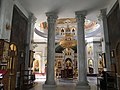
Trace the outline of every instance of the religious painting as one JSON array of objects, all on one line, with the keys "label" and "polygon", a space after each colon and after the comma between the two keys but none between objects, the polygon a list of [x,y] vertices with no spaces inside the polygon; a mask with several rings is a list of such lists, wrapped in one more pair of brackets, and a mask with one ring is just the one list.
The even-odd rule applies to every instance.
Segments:
[{"label": "religious painting", "polygon": [[88,61],[88,63],[89,73],[91,73],[92,75],[93,71],[93,60],[90,58]]},{"label": "religious painting", "polygon": [[72,69],[72,63],[71,59],[67,58],[65,64],[67,69]]},{"label": "religious painting", "polygon": [[34,63],[34,70],[35,72],[39,72],[39,63],[40,65],[39,60],[35,60]]},{"label": "religious painting", "polygon": [[102,58],[103,66],[105,69],[106,65],[106,60],[105,53],[102,53]]},{"label": "religious painting", "polygon": [[58,68],[61,68],[62,67],[61,62],[62,61],[58,61]]},{"label": "religious painting", "polygon": [[103,71],[105,67],[105,54],[103,54],[105,53],[101,54],[99,59],[98,62],[98,72],[100,75],[102,71]]},{"label": "religious painting", "polygon": [[87,52],[88,50],[88,55],[91,55],[92,53],[92,46],[90,45],[88,45]]}]

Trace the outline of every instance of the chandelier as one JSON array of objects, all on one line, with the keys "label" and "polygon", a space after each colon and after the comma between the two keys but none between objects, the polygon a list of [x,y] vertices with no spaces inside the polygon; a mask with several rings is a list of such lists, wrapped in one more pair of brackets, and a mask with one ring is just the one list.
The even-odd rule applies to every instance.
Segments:
[{"label": "chandelier", "polygon": [[69,27],[69,26],[68,24],[66,30],[65,28],[65,33],[63,38],[61,39],[60,40],[59,44],[64,48],[70,48],[77,45],[77,40],[74,39],[74,35],[69,31],[71,31]]}]

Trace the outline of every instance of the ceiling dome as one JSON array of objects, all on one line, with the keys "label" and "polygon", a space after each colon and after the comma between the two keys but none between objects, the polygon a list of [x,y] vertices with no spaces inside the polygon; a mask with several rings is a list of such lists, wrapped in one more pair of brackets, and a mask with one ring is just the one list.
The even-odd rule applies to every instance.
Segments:
[{"label": "ceiling dome", "polygon": [[[62,19],[57,19],[57,20],[56,24],[57,23],[56,27],[59,28],[57,27],[62,28],[65,26],[67,26],[65,25],[69,23],[70,27],[68,28],[72,29],[73,27],[77,28],[77,23],[75,18],[60,18]],[[87,33],[92,32],[99,28],[100,25],[96,22],[94,21],[92,21],[85,19],[85,27],[84,25],[85,29],[86,34]],[[47,22],[41,22],[40,25],[40,30],[45,32],[46,34],[47,32],[48,27]]]},{"label": "ceiling dome", "polygon": [[[65,27],[66,29],[68,24],[69,26],[69,30],[72,32],[73,29],[77,34],[77,22],[75,18],[60,18],[62,19],[57,19],[56,24],[56,38],[59,39],[61,37],[60,32],[63,31],[64,33]],[[85,19],[85,26],[84,24],[85,32],[85,37],[88,37],[96,35],[99,33],[100,33],[100,29],[98,28],[100,28],[100,24],[97,23],[97,22]],[[40,23],[40,24],[39,28],[36,29],[40,32],[42,32],[46,34],[48,33],[48,23],[47,22],[44,22]]]}]

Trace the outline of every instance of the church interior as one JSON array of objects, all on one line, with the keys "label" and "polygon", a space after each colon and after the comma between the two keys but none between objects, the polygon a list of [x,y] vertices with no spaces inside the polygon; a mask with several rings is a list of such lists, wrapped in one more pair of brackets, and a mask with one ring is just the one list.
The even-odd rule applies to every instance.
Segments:
[{"label": "church interior", "polygon": [[92,1],[84,0],[77,0],[73,1],[67,0],[33,0],[0,0],[0,90],[63,90],[101,90],[100,82],[103,70],[104,71],[110,74],[112,82],[106,79],[106,85],[105,90],[120,90],[120,28],[120,0],[90,0]]}]

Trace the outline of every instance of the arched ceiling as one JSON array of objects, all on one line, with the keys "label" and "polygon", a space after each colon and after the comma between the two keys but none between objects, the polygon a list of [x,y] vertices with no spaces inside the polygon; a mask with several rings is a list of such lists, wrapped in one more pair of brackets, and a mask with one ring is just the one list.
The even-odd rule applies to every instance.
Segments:
[{"label": "arched ceiling", "polygon": [[[97,18],[100,13],[100,11],[99,13],[100,9],[102,9],[108,7],[109,4],[110,6],[111,2],[112,4],[114,0],[18,0],[25,9],[34,14],[34,15],[37,19],[36,24],[37,27],[39,27],[41,22],[46,21],[47,21],[46,18],[47,20],[45,13],[48,12],[53,12],[51,11],[55,12],[54,11],[58,13],[58,17],[61,18],[75,18],[75,11],[80,11],[85,10],[87,11],[87,15],[86,17],[88,20],[97,21],[98,18]],[[90,36],[93,34],[91,33],[90,32],[88,36]],[[99,32],[94,32],[97,33]],[[45,34],[44,36],[46,37]],[[41,34],[40,32],[39,34]]]},{"label": "arched ceiling", "polygon": [[[94,17],[93,14],[89,14],[95,11],[105,7],[113,1],[114,0],[19,0],[22,5],[29,11],[33,13],[34,13],[34,14],[36,17],[38,22],[46,20],[46,16],[45,14],[46,12],[50,12],[53,11],[58,12],[58,15],[60,18],[67,17],[69,18],[72,17],[74,18],[75,16],[75,11],[86,10],[87,10],[90,18],[93,18],[97,16],[95,15]],[[92,17],[91,17],[91,15],[93,16]]]}]

